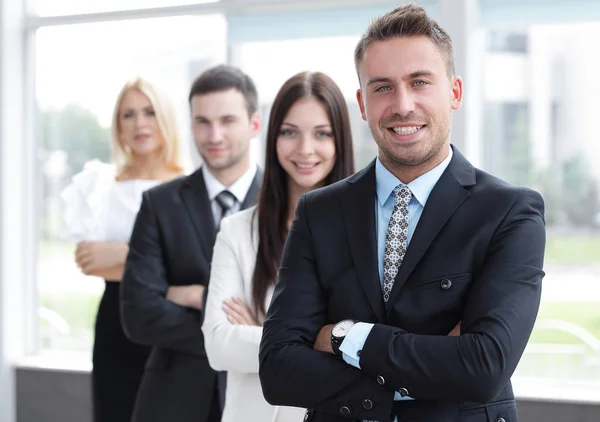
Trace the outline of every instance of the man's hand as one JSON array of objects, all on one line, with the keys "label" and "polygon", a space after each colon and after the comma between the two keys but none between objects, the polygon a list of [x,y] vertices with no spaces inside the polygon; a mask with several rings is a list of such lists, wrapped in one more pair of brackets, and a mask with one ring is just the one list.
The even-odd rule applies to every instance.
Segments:
[{"label": "man's hand", "polygon": [[332,330],[335,324],[330,324],[322,327],[319,332],[316,340],[313,347],[316,350],[329,353],[334,354],[333,350],[331,346],[331,340]]},{"label": "man's hand", "polygon": [[[331,347],[331,335],[334,324],[330,324],[325,326],[321,328],[319,332],[313,348],[317,350],[329,353],[334,353]],[[448,334],[448,336],[460,336],[461,322],[463,321],[459,321],[459,322]]]},{"label": "man's hand", "polygon": [[233,325],[239,325],[260,326],[254,313],[240,298],[235,297],[228,300],[223,301],[223,310],[226,314],[229,322]]},{"label": "man's hand", "polygon": [[204,291],[206,287],[202,285],[187,285],[183,286],[169,286],[167,292],[166,299],[181,306],[195,309],[202,310],[204,305],[203,298]]},{"label": "man's hand", "polygon": [[448,336],[460,336],[461,325],[462,321],[459,321],[457,325],[448,333]]}]

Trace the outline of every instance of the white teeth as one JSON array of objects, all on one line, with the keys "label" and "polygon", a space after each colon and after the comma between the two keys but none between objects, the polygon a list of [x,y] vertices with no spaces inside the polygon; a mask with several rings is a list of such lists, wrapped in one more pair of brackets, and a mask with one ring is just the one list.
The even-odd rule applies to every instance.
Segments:
[{"label": "white teeth", "polygon": [[418,131],[422,126],[411,126],[409,127],[396,127],[392,128],[395,133],[402,135],[409,135],[414,133]]},{"label": "white teeth", "polygon": [[316,164],[302,164],[296,163],[296,164],[299,168],[306,169],[312,168],[315,167]]}]

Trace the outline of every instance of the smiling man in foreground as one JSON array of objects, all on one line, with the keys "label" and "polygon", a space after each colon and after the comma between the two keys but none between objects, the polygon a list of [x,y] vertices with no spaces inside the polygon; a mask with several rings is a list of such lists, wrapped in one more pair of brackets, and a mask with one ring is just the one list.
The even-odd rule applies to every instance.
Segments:
[{"label": "smiling man in foreground", "polygon": [[357,95],[363,119],[367,121],[378,148],[378,157],[361,172],[334,185],[309,193],[299,201],[296,216],[287,240],[274,296],[265,321],[260,356],[260,378],[266,399],[272,404],[309,408],[305,420],[334,422],[346,420],[407,421],[513,422],[519,420],[510,380],[529,338],[539,307],[545,237],[543,198],[536,192],[512,186],[472,166],[450,142],[452,115],[462,104],[463,82],[455,73],[451,38],[419,7],[411,3],[397,8],[373,22],[356,46],[355,61],[360,83]]}]

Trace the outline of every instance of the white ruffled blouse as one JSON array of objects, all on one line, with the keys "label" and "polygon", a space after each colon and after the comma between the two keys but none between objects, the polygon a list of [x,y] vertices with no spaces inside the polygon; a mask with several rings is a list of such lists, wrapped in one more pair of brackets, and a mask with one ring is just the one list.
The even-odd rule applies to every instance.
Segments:
[{"label": "white ruffled blouse", "polygon": [[124,181],[116,181],[116,166],[95,160],[87,163],[84,167],[83,171],[73,176],[72,181],[60,194],[64,207],[63,218],[65,225],[64,238],[75,242],[90,241],[98,241],[128,243],[141,202],[143,192],[162,182],[157,180],[143,180],[139,179]]}]

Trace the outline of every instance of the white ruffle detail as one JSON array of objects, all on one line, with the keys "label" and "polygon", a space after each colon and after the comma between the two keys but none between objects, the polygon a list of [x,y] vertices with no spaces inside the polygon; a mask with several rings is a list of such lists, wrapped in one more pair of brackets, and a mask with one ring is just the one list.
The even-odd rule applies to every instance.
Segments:
[{"label": "white ruffle detail", "polygon": [[98,160],[92,160],[85,164],[83,171],[73,176],[71,183],[60,194],[64,206],[63,219],[66,229],[63,237],[74,242],[89,241],[101,241],[105,240],[106,219],[110,193],[114,186],[116,174],[116,167],[111,164],[104,163]]}]

